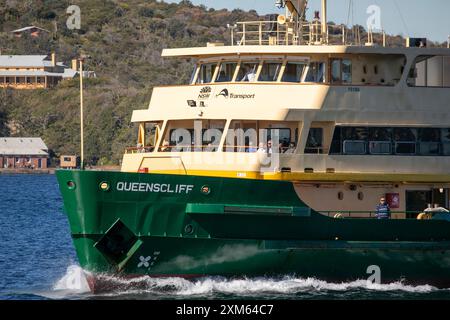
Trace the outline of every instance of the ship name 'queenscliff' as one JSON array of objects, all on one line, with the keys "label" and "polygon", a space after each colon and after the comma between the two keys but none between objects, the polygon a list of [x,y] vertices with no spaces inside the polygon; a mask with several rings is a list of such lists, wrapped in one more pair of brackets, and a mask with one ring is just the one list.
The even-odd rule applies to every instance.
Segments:
[{"label": "ship name 'queenscliff'", "polygon": [[118,182],[116,186],[117,191],[132,192],[145,192],[162,193],[189,194],[193,190],[194,186],[192,185],[177,184],[175,185],[170,184],[150,183],[126,182]]}]

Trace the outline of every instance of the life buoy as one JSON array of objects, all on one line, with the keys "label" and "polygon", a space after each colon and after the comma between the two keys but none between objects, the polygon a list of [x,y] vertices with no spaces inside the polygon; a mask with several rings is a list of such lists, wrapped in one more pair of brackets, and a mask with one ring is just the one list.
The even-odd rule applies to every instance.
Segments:
[{"label": "life buoy", "polygon": [[334,215],[335,220],[336,219],[344,217],[342,215],[342,214],[338,213]]},{"label": "life buoy", "polygon": [[420,213],[417,217],[418,220],[426,220],[431,219],[431,215],[427,213]]}]

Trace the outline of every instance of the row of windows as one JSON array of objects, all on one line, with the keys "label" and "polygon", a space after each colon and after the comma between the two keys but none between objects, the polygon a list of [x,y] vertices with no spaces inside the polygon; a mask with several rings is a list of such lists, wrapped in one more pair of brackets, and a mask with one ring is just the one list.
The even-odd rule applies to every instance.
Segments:
[{"label": "row of windows", "polygon": [[[262,129],[263,135],[259,136],[255,128],[250,129],[244,129],[233,132],[232,128],[228,133],[223,150],[227,152],[255,152],[260,148],[267,148],[267,143],[273,139],[272,134],[274,129],[278,138],[278,143],[281,153],[289,148],[290,143],[297,139],[298,130],[295,130],[295,137],[291,137],[291,129],[287,128],[266,128]],[[223,128],[202,129],[200,137],[195,137],[195,129],[169,129],[169,139],[165,140],[167,143],[161,147],[167,151],[187,152],[194,151],[218,151],[220,140],[223,134]],[[200,144],[195,142],[199,139]]]},{"label": "row of windows", "polygon": [[45,78],[43,77],[1,77],[0,75],[0,83],[4,83],[8,84],[11,83],[23,84],[28,83],[26,84],[37,83],[43,83],[45,82]]},{"label": "row of windows", "polygon": [[377,155],[450,155],[450,128],[420,128],[398,127],[394,128],[380,127],[336,127],[329,154],[364,155],[368,154]]},{"label": "row of windows", "polygon": [[[256,61],[246,61],[240,63],[234,62],[212,63],[200,64],[198,74],[195,70],[191,83],[202,84],[211,83],[230,82],[234,81],[239,82],[253,82],[257,81],[268,82],[275,82],[279,81],[286,82],[324,82],[325,78],[325,62],[310,62],[312,63],[290,61],[284,63],[280,61],[266,61],[262,62]],[[351,80],[351,61],[337,59],[333,61],[335,70],[334,75],[335,82],[342,81],[346,82]],[[342,66],[337,67],[337,62],[341,63],[342,60]]]}]

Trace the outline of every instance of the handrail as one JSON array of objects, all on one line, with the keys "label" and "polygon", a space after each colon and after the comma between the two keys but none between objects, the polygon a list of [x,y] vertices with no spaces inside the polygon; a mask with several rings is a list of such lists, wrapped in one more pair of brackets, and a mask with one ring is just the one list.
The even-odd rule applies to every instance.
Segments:
[{"label": "handrail", "polygon": [[[326,217],[341,218],[362,219],[371,218],[375,218],[377,212],[375,211],[361,211],[339,210],[333,210],[331,211],[318,211],[320,214],[328,216]],[[422,213],[424,211],[392,211],[391,209],[391,218],[393,214],[413,214],[413,215]],[[410,219],[417,219],[415,218],[405,218],[405,220]],[[348,215],[346,216],[343,215]]]},{"label": "handrail", "polygon": [[[306,22],[301,22],[287,21],[281,24],[276,21],[270,21],[257,21],[237,22],[231,30],[231,39],[238,39],[237,44],[240,45],[319,45],[323,44],[338,45],[362,45],[363,41],[356,25],[354,31],[347,30],[345,25],[326,24],[328,32],[323,36],[319,21]],[[371,30],[367,33],[365,45],[374,45],[374,34]],[[382,40],[381,45],[386,46],[384,31],[380,33]]]}]

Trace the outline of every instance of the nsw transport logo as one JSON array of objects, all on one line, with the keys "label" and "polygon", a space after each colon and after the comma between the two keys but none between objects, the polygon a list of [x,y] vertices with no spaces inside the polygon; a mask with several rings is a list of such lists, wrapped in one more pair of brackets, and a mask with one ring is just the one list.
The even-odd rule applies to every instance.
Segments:
[{"label": "nsw transport logo", "polygon": [[223,96],[223,97],[228,98],[229,97],[229,93],[228,89],[223,89],[220,93],[216,95],[216,97]]}]

